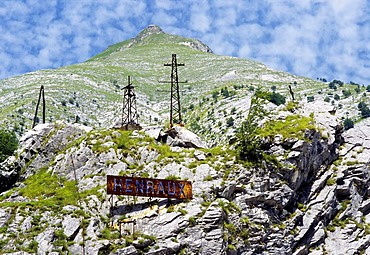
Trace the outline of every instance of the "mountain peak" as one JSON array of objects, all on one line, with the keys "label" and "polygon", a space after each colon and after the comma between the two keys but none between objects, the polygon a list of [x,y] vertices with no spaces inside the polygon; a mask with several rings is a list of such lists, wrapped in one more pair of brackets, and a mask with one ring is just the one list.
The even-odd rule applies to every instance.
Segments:
[{"label": "mountain peak", "polygon": [[154,24],[151,24],[140,32],[136,37],[132,39],[130,43],[127,47],[129,48],[136,44],[141,42],[147,37],[154,34],[162,34],[164,33],[162,29],[158,26]]},{"label": "mountain peak", "polygon": [[158,26],[154,24],[150,24],[149,26],[141,31],[138,36],[141,35],[148,35],[155,34],[164,33],[162,29]]},{"label": "mountain peak", "polygon": [[[141,43],[148,37],[152,35],[162,34],[166,34],[160,27],[154,24],[151,24],[140,32],[135,38],[131,39],[130,43],[125,48],[129,48],[137,44]],[[212,51],[208,46],[197,39],[192,39],[190,40],[186,40],[179,43],[181,44],[191,48],[205,52],[213,53],[212,52]]]}]

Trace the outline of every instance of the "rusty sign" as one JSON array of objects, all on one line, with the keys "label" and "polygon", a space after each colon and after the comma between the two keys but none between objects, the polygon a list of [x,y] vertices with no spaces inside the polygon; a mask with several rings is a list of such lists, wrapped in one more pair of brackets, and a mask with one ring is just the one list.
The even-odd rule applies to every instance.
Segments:
[{"label": "rusty sign", "polygon": [[169,198],[188,199],[192,199],[192,184],[190,181],[180,180],[167,180],[163,179],[143,178],[135,177],[117,176],[107,175],[107,194],[136,196],[155,197]]}]

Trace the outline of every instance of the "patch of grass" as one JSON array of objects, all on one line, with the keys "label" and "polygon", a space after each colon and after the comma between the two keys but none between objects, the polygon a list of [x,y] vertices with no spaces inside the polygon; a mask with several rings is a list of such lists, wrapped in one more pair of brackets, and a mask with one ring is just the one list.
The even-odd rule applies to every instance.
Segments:
[{"label": "patch of grass", "polygon": [[184,209],[180,209],[182,208],[178,209],[178,213],[179,211],[182,215],[186,215],[188,212]]},{"label": "patch of grass", "polygon": [[167,209],[167,213],[170,213],[176,211],[173,209],[175,209],[174,205],[170,205]]},{"label": "patch of grass", "polygon": [[104,228],[101,232],[102,236],[100,237],[103,239],[111,240],[120,238],[119,237],[119,232],[115,230],[110,229],[112,228],[106,227],[108,228]]},{"label": "patch of grass", "polygon": [[305,212],[307,211],[308,207],[305,205],[301,203],[297,203],[299,204],[297,206],[300,211]]},{"label": "patch of grass", "polygon": [[210,175],[208,175],[202,180],[205,181],[212,181],[213,179],[214,178]]},{"label": "patch of grass", "polygon": [[201,206],[203,207],[201,212],[196,216],[201,217],[204,215],[211,203],[210,201],[203,201],[202,203],[201,201]]},{"label": "patch of grass", "polygon": [[193,161],[194,162],[190,162],[188,165],[189,170],[190,169],[194,169],[201,164],[197,161]]},{"label": "patch of grass", "polygon": [[218,204],[224,211],[227,215],[228,215],[232,213],[240,213],[241,211],[241,209],[233,202],[225,202],[222,200],[218,200]]},{"label": "patch of grass", "polygon": [[196,225],[196,218],[194,216],[190,216],[192,217],[189,217],[189,226],[191,227]]},{"label": "patch of grass", "polygon": [[178,153],[172,152],[170,146],[169,146],[166,144],[160,144],[152,143],[151,146],[154,149],[159,152],[159,157],[157,158],[157,162],[159,162],[164,159],[175,158],[179,157],[178,156]]},{"label": "patch of grass", "polygon": [[228,244],[228,250],[231,250],[235,251],[236,249],[236,247],[234,245],[230,244]]},{"label": "patch of grass", "polygon": [[0,202],[4,201],[4,200],[9,198],[13,192],[7,191],[9,192],[7,192],[4,194],[0,196]]},{"label": "patch of grass", "polygon": [[179,180],[182,179],[178,176],[174,175],[170,175],[166,177],[165,176],[165,180]]},{"label": "patch of grass", "polygon": [[250,223],[250,221],[248,217],[244,217],[240,219],[240,222],[245,225],[251,224]]},{"label": "patch of grass", "polygon": [[1,249],[3,252],[3,248],[7,243],[8,245],[9,240],[10,239],[0,239],[0,251]]},{"label": "patch of grass", "polygon": [[43,167],[45,168],[41,168],[39,172],[31,176],[24,182],[27,185],[19,191],[20,195],[33,199],[38,200],[33,203],[39,203],[45,206],[49,206],[53,207],[55,206],[76,205],[77,203],[76,187],[74,181],[68,181],[63,178],[51,174],[51,172],[47,172],[47,167]]},{"label": "patch of grass", "polygon": [[336,184],[336,182],[335,178],[331,178],[327,179],[326,183],[328,186],[332,186]]},{"label": "patch of grass", "polygon": [[298,107],[299,103],[295,101],[289,101],[287,104],[285,109],[288,111],[293,112],[297,109],[298,109]]},{"label": "patch of grass", "polygon": [[351,166],[356,165],[360,163],[357,159],[356,161],[350,161],[346,162],[347,167],[348,166]]},{"label": "patch of grass", "polygon": [[332,221],[326,228],[327,230],[331,232],[335,231],[335,227],[339,227],[344,228],[350,221],[350,219],[348,218],[343,220],[339,220],[339,215],[340,215],[346,210],[348,206],[351,202],[350,200],[345,200],[340,203],[341,207]]},{"label": "patch of grass", "polygon": [[90,196],[92,195],[96,195],[99,200],[102,201],[104,199],[103,194],[98,190],[100,190],[104,187],[102,186],[98,186],[96,187],[95,187],[89,190],[87,190],[80,192],[80,198],[82,199],[86,199]]},{"label": "patch of grass", "polygon": [[313,116],[307,117],[296,114],[297,115],[293,115],[287,116],[285,120],[272,120],[266,123],[264,127],[261,129],[260,136],[263,137],[269,137],[273,138],[280,133],[283,137],[283,139],[289,138],[293,138],[304,139],[304,133],[306,129],[311,130],[316,129],[314,120]]},{"label": "patch of grass", "polygon": [[32,240],[24,251],[25,251],[29,253],[36,253],[39,246],[39,243],[37,241],[33,240]]}]

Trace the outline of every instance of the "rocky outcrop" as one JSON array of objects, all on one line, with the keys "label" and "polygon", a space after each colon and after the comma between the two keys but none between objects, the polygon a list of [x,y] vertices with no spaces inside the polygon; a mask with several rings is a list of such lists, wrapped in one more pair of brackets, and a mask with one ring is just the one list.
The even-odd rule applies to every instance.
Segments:
[{"label": "rocky outcrop", "polygon": [[145,133],[151,137],[168,145],[173,147],[194,148],[208,148],[207,144],[201,140],[198,136],[189,130],[182,126],[176,125],[164,132],[161,127],[149,128],[145,129]]},{"label": "rocky outcrop", "polygon": [[[228,148],[213,149],[206,151],[195,146],[170,146],[152,140],[146,135],[159,136],[161,132],[109,130],[100,132],[77,125],[59,124],[40,125],[23,137],[17,155],[2,164],[12,172],[12,165],[21,166],[14,183],[6,188],[14,187],[1,194],[0,221],[0,245],[5,254],[11,254],[15,251],[27,253],[52,254],[67,252],[74,254],[134,254],[336,254],[356,254],[369,252],[370,213],[369,184],[370,178],[368,165],[360,162],[352,162],[354,150],[361,155],[366,149],[343,141],[343,129],[336,127],[332,129],[330,138],[323,138],[318,131],[307,131],[304,140],[274,137],[265,150],[279,159],[279,164],[266,163],[259,166],[249,166],[239,163]],[[107,174],[144,176],[164,179],[168,177],[192,180],[193,200],[187,201],[148,198],[107,196],[105,187]],[[71,191],[78,199],[68,205],[53,200],[55,204],[49,204],[49,197],[31,197],[25,193],[23,180],[39,170],[39,164],[58,177],[61,185],[55,192],[63,192],[66,197]],[[181,138],[184,144],[183,128],[176,127],[166,135],[175,134],[173,140]],[[13,235],[23,243],[19,245]],[[55,194],[47,194],[52,198]],[[195,139],[193,145],[199,142]]]},{"label": "rocky outcrop", "polygon": [[58,122],[53,124],[48,123],[38,125],[33,129],[27,132],[19,141],[19,147],[14,156],[8,158],[7,161],[0,165],[0,192],[6,190],[13,185],[16,181],[25,179],[39,170],[40,168],[48,166],[57,154],[64,150],[68,144],[77,139],[91,130],[91,128],[78,124],[68,125],[62,122]]}]

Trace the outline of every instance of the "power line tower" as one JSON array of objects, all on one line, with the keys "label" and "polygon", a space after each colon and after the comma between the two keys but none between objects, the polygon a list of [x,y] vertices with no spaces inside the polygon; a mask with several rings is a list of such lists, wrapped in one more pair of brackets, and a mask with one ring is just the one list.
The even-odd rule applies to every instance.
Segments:
[{"label": "power line tower", "polygon": [[37,117],[39,104],[40,104],[41,96],[42,98],[43,105],[42,112],[42,123],[45,123],[45,106],[46,108],[45,102],[44,87],[45,86],[41,85],[39,94],[38,101],[37,103],[34,117],[33,122],[32,128],[34,128],[36,124],[38,119]]},{"label": "power line tower", "polygon": [[130,76],[128,76],[128,85],[123,88],[124,92],[123,97],[122,122],[121,125],[121,129],[126,130],[136,130],[141,129],[140,125],[138,123],[138,117],[136,103],[136,96],[134,91],[134,87],[131,82]]},{"label": "power line tower", "polygon": [[179,83],[187,83],[187,81],[183,82],[179,82],[178,75],[177,67],[180,66],[185,66],[185,64],[183,63],[177,63],[177,59],[176,54],[172,54],[172,62],[170,63],[165,63],[164,66],[171,66],[171,81],[169,82],[163,82],[166,83],[170,83],[171,85],[170,96],[171,96],[170,105],[170,127],[172,128],[174,124],[177,124],[182,125],[181,108],[180,100],[180,96]]}]

